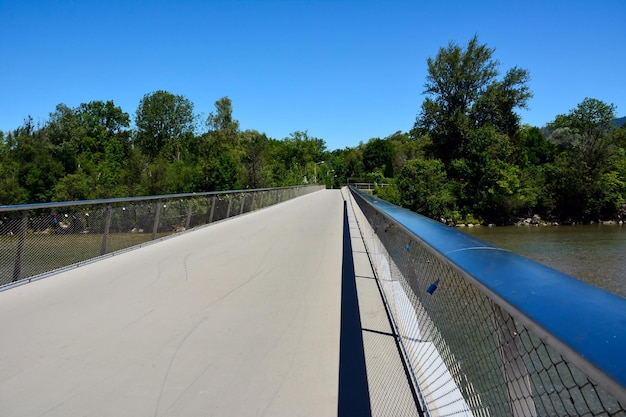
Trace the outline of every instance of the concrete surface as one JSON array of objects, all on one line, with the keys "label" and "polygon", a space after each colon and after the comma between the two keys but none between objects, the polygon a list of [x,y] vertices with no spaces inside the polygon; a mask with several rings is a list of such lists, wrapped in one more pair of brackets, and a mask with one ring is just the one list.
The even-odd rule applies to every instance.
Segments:
[{"label": "concrete surface", "polygon": [[0,416],[27,416],[325,416],[336,415],[337,405],[342,249],[343,201],[340,192],[328,189],[217,224],[0,293]]},{"label": "concrete surface", "polygon": [[[349,238],[344,236],[343,199],[349,197],[347,191],[325,190],[210,226],[2,292],[0,296],[0,416],[153,416],[325,416],[352,415],[355,409],[367,410],[373,416],[418,415],[396,343],[351,203],[347,203]],[[365,399],[372,406],[359,408],[348,395],[344,401],[339,394],[340,372],[357,352],[363,353],[366,372],[343,373],[344,389],[366,378]],[[344,274],[347,259],[341,259],[346,238],[351,242],[354,303],[350,308],[342,291],[342,265]],[[356,322],[358,338],[346,337],[345,313],[357,311]]]}]

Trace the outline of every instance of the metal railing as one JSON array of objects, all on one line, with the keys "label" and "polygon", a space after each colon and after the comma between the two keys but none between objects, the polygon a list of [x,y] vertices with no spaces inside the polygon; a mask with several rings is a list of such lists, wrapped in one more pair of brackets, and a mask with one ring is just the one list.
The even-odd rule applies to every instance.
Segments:
[{"label": "metal railing", "polygon": [[404,356],[424,414],[433,416],[626,416],[626,299],[597,288],[442,224],[411,212],[352,188],[357,218]]},{"label": "metal railing", "polygon": [[370,193],[378,187],[388,187],[392,184],[385,183],[381,183],[361,182],[350,182],[350,187],[355,188],[359,190],[366,191],[370,192]]},{"label": "metal railing", "polygon": [[150,242],[180,232],[262,208],[324,188],[318,185],[295,187],[181,194],[65,202],[0,206],[0,288],[5,288],[45,276],[54,271],[87,262],[132,247]]}]

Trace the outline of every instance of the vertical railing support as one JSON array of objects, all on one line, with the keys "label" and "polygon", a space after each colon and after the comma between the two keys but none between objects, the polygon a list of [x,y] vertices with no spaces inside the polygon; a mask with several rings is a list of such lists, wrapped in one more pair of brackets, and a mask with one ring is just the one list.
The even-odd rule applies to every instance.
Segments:
[{"label": "vertical railing support", "polygon": [[228,200],[228,204],[226,216],[225,218],[229,218],[230,216],[231,207],[232,203],[232,199],[233,199],[232,195],[227,195]]},{"label": "vertical railing support", "polygon": [[105,255],[107,250],[108,243],[108,239],[110,227],[112,215],[112,207],[109,203],[106,208],[105,221],[103,233],[103,238],[101,248],[100,255]]},{"label": "vertical railing support", "polygon": [[22,217],[20,226],[18,234],[18,242],[13,275],[12,282],[18,281],[20,279],[23,262],[23,258],[25,245],[25,241],[27,233],[28,221],[28,211],[24,211]]},{"label": "vertical railing support", "polygon": [[152,240],[155,240],[157,235],[159,222],[160,218],[161,206],[162,205],[160,200],[157,200],[156,204],[156,208],[154,221],[152,233]]},{"label": "vertical railing support", "polygon": [[242,199],[240,208],[239,215],[243,214],[246,197],[246,194],[242,193],[241,195],[240,193],[241,199]]},{"label": "vertical railing support", "polygon": [[189,229],[191,218],[193,210],[193,201],[195,201],[191,198],[189,199],[188,200],[188,205],[187,216],[185,224],[185,228],[186,230]]},{"label": "vertical railing support", "polygon": [[212,223],[214,214],[214,211],[216,203],[216,196],[214,196],[211,201],[211,206],[209,219],[209,223]]}]

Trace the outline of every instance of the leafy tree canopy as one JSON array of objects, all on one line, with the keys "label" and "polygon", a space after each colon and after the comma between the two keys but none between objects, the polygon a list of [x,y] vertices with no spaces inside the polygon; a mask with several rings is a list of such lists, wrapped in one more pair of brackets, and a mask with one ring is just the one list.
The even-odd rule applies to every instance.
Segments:
[{"label": "leafy tree canopy", "polygon": [[468,43],[465,49],[452,42],[445,48],[441,48],[435,58],[427,58],[428,74],[426,80],[424,93],[428,96],[423,102],[421,111],[416,120],[412,133],[415,138],[428,134],[432,142],[431,155],[442,160],[447,165],[453,159],[464,157],[471,131],[487,125],[495,127],[501,133],[512,134],[519,128],[519,117],[513,112],[517,107],[525,107],[531,94],[526,84],[529,79],[528,71],[516,67],[509,70],[501,81],[497,80],[499,62],[493,58],[494,49],[488,48],[486,44],[480,44],[476,35]]},{"label": "leafy tree canopy", "polygon": [[135,122],[137,128],[136,135],[136,142],[145,154],[152,158],[157,157],[168,143],[173,141],[173,158],[180,161],[182,142],[188,133],[193,133],[195,117],[193,111],[193,104],[188,99],[181,95],[175,95],[163,90],[159,90],[143,96],[136,111]]}]

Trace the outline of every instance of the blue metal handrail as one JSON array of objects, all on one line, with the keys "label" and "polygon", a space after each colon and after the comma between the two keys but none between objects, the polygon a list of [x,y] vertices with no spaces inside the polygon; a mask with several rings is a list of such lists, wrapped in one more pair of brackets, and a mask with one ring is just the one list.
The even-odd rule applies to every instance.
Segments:
[{"label": "blue metal handrail", "polygon": [[379,213],[391,220],[425,245],[489,298],[532,331],[622,403],[626,405],[626,299],[576,279],[570,276],[493,245],[455,229],[357,190],[351,189]]}]

